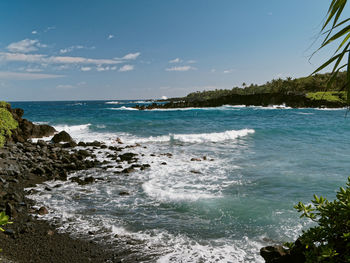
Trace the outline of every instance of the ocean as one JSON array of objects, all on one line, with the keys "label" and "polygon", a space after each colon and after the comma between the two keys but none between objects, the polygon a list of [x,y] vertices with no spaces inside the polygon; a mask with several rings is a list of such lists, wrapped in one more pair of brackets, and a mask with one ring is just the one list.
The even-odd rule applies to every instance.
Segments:
[{"label": "ocean", "polygon": [[[46,123],[55,127],[58,131],[65,130],[77,141],[103,141],[109,146],[138,145],[122,151],[138,153],[139,164],[150,164],[151,168],[144,170],[137,169],[128,175],[114,173],[130,165],[124,163],[122,168],[115,168],[120,164],[112,161],[108,168],[81,171],[69,176],[92,176],[105,179],[92,184],[81,186],[69,181],[65,182],[53,181],[36,187],[40,192],[29,196],[40,206],[47,206],[50,213],[42,218],[59,224],[59,231],[67,231],[80,238],[96,239],[114,245],[116,250],[125,250],[125,262],[263,262],[258,250],[263,246],[295,240],[304,230],[312,225],[310,221],[300,218],[293,206],[300,201],[310,203],[314,193],[334,200],[336,192],[350,174],[349,152],[350,146],[350,120],[345,109],[293,109],[282,106],[263,107],[225,106],[213,108],[164,109],[139,111],[132,108],[136,104],[148,103],[143,101],[111,101],[13,102],[11,107],[19,107],[25,110],[24,117],[36,123]],[[111,160],[106,157],[109,148],[95,150],[99,160]],[[124,144],[120,145],[115,141],[118,137]]]}]

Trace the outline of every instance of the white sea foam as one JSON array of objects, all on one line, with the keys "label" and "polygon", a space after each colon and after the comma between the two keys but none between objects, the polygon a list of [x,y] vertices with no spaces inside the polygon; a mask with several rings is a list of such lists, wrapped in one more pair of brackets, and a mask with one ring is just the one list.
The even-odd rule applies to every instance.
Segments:
[{"label": "white sea foam", "polygon": [[147,109],[144,111],[189,111],[196,110],[194,111],[212,110],[237,110],[246,106],[242,105],[233,106],[229,105],[222,105],[224,106],[214,107],[193,107],[175,108],[163,108]]},{"label": "white sea foam", "polygon": [[327,111],[336,111],[343,110],[347,110],[347,108],[345,107],[341,108],[315,108],[316,110]]},{"label": "white sea foam", "polygon": [[115,108],[107,108],[110,110],[131,110],[135,111],[136,109],[136,111],[139,110],[135,108],[122,106],[123,107]]},{"label": "white sea foam", "polygon": [[284,109],[294,109],[291,107],[287,106],[284,104],[280,105],[276,105],[264,106],[248,106],[251,108],[255,109],[270,110],[274,110],[279,109],[277,110]]},{"label": "white sea foam", "polygon": [[63,130],[69,133],[74,133],[88,130],[91,125],[90,122],[89,124],[75,125],[57,125],[53,127],[58,131],[63,131]]},{"label": "white sea foam", "polygon": [[142,101],[133,101],[130,103],[141,104],[147,104],[153,102],[151,101],[144,101],[140,100]]},{"label": "white sea foam", "polygon": [[314,115],[314,113],[308,113],[302,112],[298,112],[295,114],[304,115]]},{"label": "white sea foam", "polygon": [[118,101],[107,101],[109,102],[105,102],[105,104],[120,104],[120,102]]},{"label": "white sea foam", "polygon": [[246,136],[255,132],[253,129],[244,129],[240,130],[231,130],[223,132],[210,133],[192,134],[173,134],[153,137],[153,136],[146,138],[139,138],[131,142],[137,143],[158,142],[165,142],[176,141],[188,143],[198,143],[213,142],[211,143],[233,140],[237,139],[237,138]]},{"label": "white sea foam", "polygon": [[[56,188],[57,182],[53,181],[37,187],[43,194],[28,196],[37,201],[38,206],[43,205],[49,208],[49,214],[39,218],[53,221],[60,224],[59,232],[69,232],[79,236],[84,236],[89,231],[96,232],[95,237],[107,237],[111,239],[117,238],[117,243],[121,243],[124,249],[138,253],[151,254],[154,258],[145,262],[215,262],[235,262],[239,263],[248,262],[263,262],[258,252],[260,247],[264,244],[244,236],[234,240],[227,238],[220,238],[213,240],[197,240],[190,237],[185,234],[173,234],[166,230],[154,229],[135,231],[127,230],[123,221],[106,215],[83,213],[88,209],[80,199],[88,199],[94,196],[94,200],[105,200],[110,202],[106,196],[100,195],[104,193],[105,183],[96,184],[88,186],[82,187],[70,182],[63,183],[63,189]],[[53,189],[49,192],[45,191],[46,185]],[[125,209],[130,209],[130,206],[125,206]]]},{"label": "white sea foam", "polygon": [[34,124],[39,125],[47,124],[50,122],[39,121],[37,122],[33,122]]}]

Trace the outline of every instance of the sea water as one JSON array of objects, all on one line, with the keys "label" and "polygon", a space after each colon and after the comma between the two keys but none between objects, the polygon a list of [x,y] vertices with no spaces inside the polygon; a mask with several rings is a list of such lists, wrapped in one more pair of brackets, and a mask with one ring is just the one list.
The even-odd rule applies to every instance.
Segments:
[{"label": "sea water", "polygon": [[[117,168],[111,167],[106,170],[96,169],[78,172],[69,176],[92,176],[103,179],[89,185],[81,186],[69,181],[65,182],[52,181],[36,187],[41,192],[28,196],[37,201],[38,206],[45,205],[51,212],[43,218],[58,223],[60,231],[67,231],[81,238],[99,237],[100,242],[115,242],[116,250],[127,250],[124,261],[163,262],[263,262],[258,250],[263,246],[294,240],[306,228],[310,226],[310,221],[300,219],[293,206],[300,201],[310,203],[313,194],[322,195],[333,200],[339,187],[344,185],[350,173],[349,153],[350,145],[350,119],[346,117],[346,109],[291,109],[287,107],[263,107],[225,106],[214,108],[165,109],[138,111],[132,107],[146,101],[72,101],[66,102],[14,102],[11,106],[23,108],[27,119],[39,123],[46,123],[55,127],[58,131],[65,130],[77,141],[102,141],[111,146],[141,145],[121,152],[137,152],[140,164],[151,164],[150,170],[138,170],[127,175],[116,174]],[[98,158],[103,161],[110,150],[95,150]],[[121,138],[124,145],[118,145],[116,138]],[[129,195],[119,195],[125,191]]]}]

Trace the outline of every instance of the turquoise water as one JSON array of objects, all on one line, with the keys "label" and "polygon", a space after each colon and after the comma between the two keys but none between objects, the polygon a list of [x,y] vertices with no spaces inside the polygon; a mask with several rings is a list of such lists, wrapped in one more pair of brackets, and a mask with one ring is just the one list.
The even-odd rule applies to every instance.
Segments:
[{"label": "turquoise water", "polygon": [[[62,231],[70,231],[82,236],[89,230],[104,238],[105,242],[111,242],[117,237],[121,249],[125,247],[141,261],[152,262],[263,262],[258,253],[261,246],[295,239],[310,222],[300,219],[293,207],[299,201],[310,202],[314,193],[333,199],[338,188],[344,185],[350,173],[349,150],[350,121],[345,116],[347,110],[294,109],[271,107],[237,107],[225,106],[216,108],[138,111],[131,109],[132,101],[80,101],[76,102],[16,102],[11,105],[25,109],[25,117],[33,121],[53,125],[58,130],[66,130],[78,141],[100,140],[114,146],[117,136],[126,144],[140,143],[141,147],[124,150],[139,153],[140,163],[150,163],[151,169],[137,172],[126,176],[113,174],[116,168],[78,172],[82,176],[102,177],[108,180],[86,186],[78,186],[74,183],[67,183],[50,191],[30,197],[49,207],[51,212],[47,219],[60,222]],[[102,161],[106,158],[103,152],[96,153]],[[131,195],[119,196],[120,191],[126,191]],[[190,161],[199,157],[202,161]],[[170,159],[165,153],[172,153]],[[58,182],[50,182],[53,187]]]}]

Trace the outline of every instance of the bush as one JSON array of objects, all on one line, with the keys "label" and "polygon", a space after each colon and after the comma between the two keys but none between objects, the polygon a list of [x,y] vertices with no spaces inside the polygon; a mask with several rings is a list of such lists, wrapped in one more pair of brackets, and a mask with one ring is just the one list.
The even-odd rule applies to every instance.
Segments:
[{"label": "bush", "polygon": [[299,239],[304,248],[304,254],[306,258],[306,262],[332,262],[336,263],[341,262],[350,262],[350,178],[349,176],[346,189],[341,187],[339,192],[337,192],[336,199],[332,202],[330,202],[324,198],[314,195],[314,199],[310,205],[306,205],[300,202],[295,207],[298,211],[302,213],[301,217],[306,217],[317,223],[317,226],[311,228],[303,233]]},{"label": "bush", "polygon": [[[7,224],[11,224],[12,222],[7,221],[9,220],[9,217],[4,213],[6,212],[1,212],[0,215],[0,231],[6,231],[1,227]],[[2,249],[0,249],[0,252],[2,252]]]},{"label": "bush", "polygon": [[11,131],[16,128],[17,128],[18,124],[16,120],[14,119],[12,113],[7,109],[11,106],[8,103],[4,102],[0,102],[0,146],[1,148],[4,144],[6,140],[6,137],[10,137],[12,133]]}]

